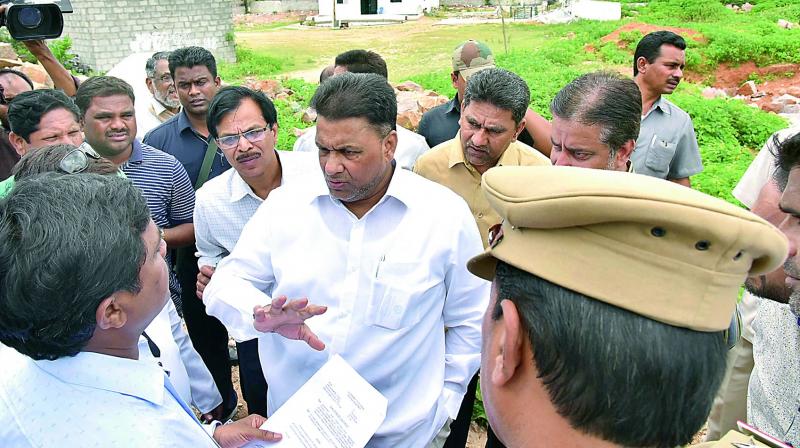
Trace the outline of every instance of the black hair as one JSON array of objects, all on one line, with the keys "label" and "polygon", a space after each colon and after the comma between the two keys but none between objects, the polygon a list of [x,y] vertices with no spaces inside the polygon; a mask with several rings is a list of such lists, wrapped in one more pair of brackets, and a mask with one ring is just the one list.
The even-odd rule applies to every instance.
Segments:
[{"label": "black hair", "polygon": [[125,95],[129,97],[132,103],[135,103],[135,96],[132,87],[122,79],[110,76],[96,76],[89,79],[80,84],[75,97],[75,102],[80,110],[81,116],[85,116],[88,109],[91,105],[92,100],[97,97],[106,97],[118,95]]},{"label": "black hair", "polygon": [[376,74],[388,79],[388,69],[385,61],[379,54],[374,52],[360,49],[355,49],[344,52],[336,56],[335,61],[335,66],[341,66],[346,67],[347,71],[353,73],[371,73]]},{"label": "black hair", "polygon": [[96,310],[102,301],[119,291],[140,292],[139,272],[147,254],[142,236],[150,221],[149,211],[142,193],[129,180],[118,177],[93,174],[69,175],[46,173],[23,180],[16,184],[7,198],[0,202],[0,342],[36,360],[51,360],[75,355],[85,347],[96,327]]},{"label": "black hair", "polygon": [[146,77],[154,80],[157,61],[162,60],[168,60],[171,52],[167,51],[160,51],[153,54],[146,62],[145,69]]},{"label": "black hair", "polygon": [[723,332],[700,332],[665,324],[591,298],[547,281],[503,262],[498,262],[495,279],[498,290],[497,302],[491,311],[493,321],[502,317],[501,300],[510,300],[515,304],[531,344],[535,368],[556,410],[575,430],[622,446],[642,446],[663,448],[687,445],[705,422],[726,368],[726,347]]},{"label": "black hair", "polygon": [[229,86],[221,89],[217,92],[209,106],[207,114],[207,125],[210,135],[214,138],[218,137],[217,127],[221,120],[229,113],[236,110],[240,106],[244,100],[248,98],[254,101],[259,107],[263,117],[269,127],[272,128],[277,122],[277,112],[275,107],[271,100],[266,95],[259,91],[240,86]]},{"label": "black hair", "polygon": [[530,100],[530,91],[525,81],[515,73],[499,68],[487,68],[469,77],[464,95],[463,103],[465,107],[473,101],[480,102],[486,102],[500,109],[511,111],[515,124],[519,124],[526,114]]},{"label": "black hair", "polygon": [[653,63],[660,55],[662,45],[671,45],[681,50],[685,50],[687,45],[683,37],[671,31],[662,30],[649,33],[641,39],[637,45],[634,55],[633,62],[633,73],[635,77],[639,73],[637,65],[637,62],[640,57],[644,57],[649,63]]},{"label": "black hair", "polygon": [[311,107],[316,109],[318,116],[323,117],[328,120],[337,120],[351,118],[364,118],[383,137],[396,128],[397,106],[396,97],[394,91],[385,78],[375,74],[342,73],[327,80],[318,87],[311,101]]},{"label": "black hair", "polygon": [[551,102],[550,109],[553,116],[589,126],[597,125],[601,127],[600,139],[602,143],[609,147],[612,155],[627,142],[638,138],[641,122],[642,102],[640,90],[634,81],[610,72],[593,72],[578,77],[559,91]]},{"label": "black hair", "polygon": [[191,46],[174,50],[169,56],[169,66],[170,74],[175,78],[175,70],[180,67],[189,68],[197,66],[205,66],[208,70],[213,78],[217,78],[217,68],[216,61],[212,53],[208,50],[204,48],[196,46]]},{"label": "black hair", "polygon": [[30,135],[39,130],[39,125],[43,116],[52,110],[65,109],[74,115],[76,122],[80,122],[80,112],[74,101],[61,91],[53,89],[39,89],[20,93],[9,103],[8,116],[11,131],[30,144]]},{"label": "black hair", "polygon": [[776,164],[776,170],[774,174],[774,178],[778,186],[781,191],[785,190],[791,170],[800,166],[800,131],[791,136],[782,140],[779,137],[777,133],[772,136],[772,154],[775,158]]}]

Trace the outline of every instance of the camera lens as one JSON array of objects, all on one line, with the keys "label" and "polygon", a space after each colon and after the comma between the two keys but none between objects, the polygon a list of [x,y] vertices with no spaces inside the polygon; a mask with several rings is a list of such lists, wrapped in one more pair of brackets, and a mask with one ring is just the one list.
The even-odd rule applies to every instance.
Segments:
[{"label": "camera lens", "polygon": [[26,28],[34,29],[40,26],[42,22],[42,13],[38,8],[34,7],[25,7],[19,10],[18,16],[19,24]]}]

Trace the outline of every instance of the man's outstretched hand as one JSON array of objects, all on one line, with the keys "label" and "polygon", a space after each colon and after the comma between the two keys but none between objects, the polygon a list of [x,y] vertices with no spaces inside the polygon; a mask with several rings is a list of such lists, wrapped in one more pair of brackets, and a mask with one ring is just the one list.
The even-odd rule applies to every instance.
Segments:
[{"label": "man's outstretched hand", "polygon": [[310,347],[320,351],[324,349],[325,345],[310,329],[305,323],[308,318],[326,313],[327,306],[308,305],[308,298],[287,301],[287,296],[280,296],[272,300],[271,305],[265,307],[259,306],[254,307],[254,328],[261,332],[274,332],[288,339],[305,341]]},{"label": "man's outstretched hand", "polygon": [[214,432],[213,437],[218,444],[224,448],[237,448],[243,446],[252,441],[258,441],[277,442],[281,440],[281,435],[272,432],[259,429],[262,424],[266,421],[266,418],[256,414],[252,414],[245,418],[229,424],[217,427]]}]

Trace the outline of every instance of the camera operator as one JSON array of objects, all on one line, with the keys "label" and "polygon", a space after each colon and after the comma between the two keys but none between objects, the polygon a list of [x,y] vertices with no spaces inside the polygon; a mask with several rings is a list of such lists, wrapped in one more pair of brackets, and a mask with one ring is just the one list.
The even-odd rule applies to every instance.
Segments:
[{"label": "camera operator", "polygon": [[[9,142],[8,105],[13,98],[20,93],[33,90],[34,85],[30,78],[20,71],[12,69],[1,69],[0,74],[0,123],[3,127],[0,131],[0,181],[10,177],[11,169],[21,157]],[[29,40],[22,43],[42,65],[52,80],[55,88],[61,90],[67,95],[71,97],[75,95],[79,81],[56,59],[44,40]],[[8,5],[0,5],[0,17],[4,16]]]}]

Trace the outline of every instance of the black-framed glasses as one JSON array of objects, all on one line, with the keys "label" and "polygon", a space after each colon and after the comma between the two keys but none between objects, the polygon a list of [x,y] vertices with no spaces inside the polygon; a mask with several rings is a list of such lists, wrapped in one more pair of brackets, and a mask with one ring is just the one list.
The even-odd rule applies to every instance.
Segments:
[{"label": "black-framed glasses", "polygon": [[243,137],[251,143],[255,143],[264,140],[267,130],[271,130],[271,126],[269,125],[263,128],[260,128],[233,135],[221,137],[215,139],[219,148],[226,150],[236,148],[239,144],[241,137]]},{"label": "black-framed glasses", "polygon": [[59,164],[59,169],[66,174],[76,174],[85,171],[88,167],[90,162],[89,158],[97,160],[101,158],[96,155],[88,153],[76,148],[64,155]]}]

